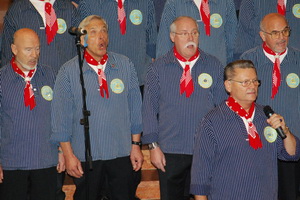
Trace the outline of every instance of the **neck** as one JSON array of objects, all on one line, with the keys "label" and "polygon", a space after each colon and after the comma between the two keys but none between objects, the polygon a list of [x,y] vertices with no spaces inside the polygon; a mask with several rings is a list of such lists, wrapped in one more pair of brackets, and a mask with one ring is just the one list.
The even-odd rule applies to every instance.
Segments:
[{"label": "neck", "polygon": [[20,69],[24,72],[30,72],[28,71],[32,70],[36,68],[36,66],[32,68],[26,65],[21,63],[21,62],[16,59],[17,60],[15,60],[18,67]]},{"label": "neck", "polygon": [[252,103],[247,103],[241,104],[243,103],[238,102],[246,112],[250,112],[249,111],[252,105]]}]

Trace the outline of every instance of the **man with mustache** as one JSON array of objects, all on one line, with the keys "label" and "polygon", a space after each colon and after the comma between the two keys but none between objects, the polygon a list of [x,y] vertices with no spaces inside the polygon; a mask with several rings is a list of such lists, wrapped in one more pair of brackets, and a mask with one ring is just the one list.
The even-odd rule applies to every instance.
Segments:
[{"label": "man with mustache", "polygon": [[[278,200],[277,193],[277,158],[284,160],[298,160],[300,156],[300,143],[299,139],[295,137],[286,125],[286,120],[280,114],[273,114],[268,120],[263,110],[263,106],[255,103],[260,83],[254,66],[252,62],[248,60],[238,60],[226,66],[224,72],[224,85],[229,95],[226,102],[224,102],[208,113],[203,119],[198,127],[195,139],[195,147],[191,175],[192,179],[191,184],[191,191],[195,196],[195,200],[218,200],[222,199],[231,200]],[[275,128],[281,127],[286,137],[284,140],[278,136]]]},{"label": "man with mustache", "polygon": [[[262,78],[262,85],[260,88],[257,102],[262,105],[270,105],[276,112],[281,113],[290,129],[296,136],[300,137],[300,125],[299,121],[300,117],[300,92],[299,87],[300,65],[300,51],[288,45],[291,30],[286,19],[283,15],[276,13],[272,13],[265,16],[260,23],[260,30],[259,34],[263,41],[263,44],[244,53],[240,58],[252,60],[257,69],[258,76]],[[300,162],[283,162],[279,161],[279,199],[283,199],[296,200],[299,186],[300,174]]]},{"label": "man with mustache", "polygon": [[192,159],[194,138],[197,126],[201,118],[211,109],[221,102],[226,96],[225,90],[223,89],[221,80],[223,68],[221,64],[217,59],[198,48],[199,32],[195,19],[186,16],[182,16],[175,19],[170,28],[170,37],[175,46],[168,53],[157,60],[149,66],[145,84],[144,99],[142,112],[143,114],[143,143],[149,144],[151,160],[152,164],[158,169],[159,175],[161,198],[163,200],[178,200],[189,199],[189,195],[190,171]]},{"label": "man with mustache", "polygon": [[[0,70],[0,170],[0,199],[4,199],[25,200],[29,194],[29,199],[36,199],[55,200],[56,188],[56,167],[58,156],[58,152],[57,145],[50,143],[51,129],[51,103],[53,95],[52,89],[54,86],[55,74],[53,68],[37,65],[40,52],[40,43],[38,35],[31,29],[25,28],[17,30],[13,36],[13,42],[11,45],[11,49],[14,56],[11,61]],[[59,172],[64,171],[64,163],[60,163],[57,167]],[[60,153],[59,158],[64,159]]]},{"label": "man with mustache", "polygon": [[164,9],[162,13],[159,30],[157,38],[156,58],[160,57],[167,53],[172,46],[172,42],[169,38],[169,26],[176,17],[183,16],[189,16],[195,19],[198,25],[200,31],[199,44],[202,50],[216,57],[224,66],[233,59],[233,53],[236,35],[237,20],[234,2],[233,0],[224,0],[220,1],[216,0],[167,0],[164,6]]},{"label": "man with mustache", "polygon": [[73,177],[76,188],[74,196],[74,200],[85,200],[88,191],[91,200],[95,200],[99,198],[100,194],[100,189],[106,183],[102,180],[107,177],[111,199],[126,200],[131,200],[135,198],[135,189],[133,186],[133,173],[141,168],[143,160],[143,156],[140,148],[140,134],[142,130],[141,105],[142,104],[137,75],[131,61],[125,56],[107,51],[109,41],[108,36],[108,27],[106,21],[102,18],[96,15],[92,15],[87,17],[80,23],[79,27],[86,30],[87,34],[81,38],[82,45],[87,46],[84,51],[83,74],[85,85],[87,109],[90,110],[89,123],[89,129],[91,145],[91,154],[93,161],[93,170],[89,172],[89,189],[87,192],[85,180],[87,175],[84,174],[85,164],[85,150],[84,127],[79,123],[82,116],[82,94],[80,82],[80,73],[78,57],[73,58],[63,66],[59,72],[55,83],[54,94],[54,99],[52,105],[52,116],[53,134],[50,139],[55,142],[60,143],[66,163],[66,170],[69,175]]}]

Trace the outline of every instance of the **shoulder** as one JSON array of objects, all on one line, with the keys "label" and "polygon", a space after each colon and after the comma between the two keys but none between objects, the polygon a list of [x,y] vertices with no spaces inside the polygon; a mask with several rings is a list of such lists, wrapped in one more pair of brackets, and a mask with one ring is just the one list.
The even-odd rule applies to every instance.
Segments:
[{"label": "shoulder", "polygon": [[249,57],[253,57],[252,56],[260,54],[262,51],[261,49],[263,48],[260,46],[256,46],[258,47],[255,47],[246,51],[241,55],[241,59],[245,59]]},{"label": "shoulder", "polygon": [[228,111],[230,111],[228,107],[225,102],[225,101],[223,102],[208,112],[203,119],[205,120],[214,121],[218,121],[222,120],[223,121],[228,117],[229,117],[230,112]]},{"label": "shoulder", "polygon": [[173,53],[173,48],[170,50],[164,55],[156,59],[155,60],[154,62],[149,65],[153,68],[158,68],[160,69],[164,67],[165,66],[174,65],[176,63],[176,59]]},{"label": "shoulder", "polygon": [[220,61],[216,57],[205,52],[201,50],[200,51],[200,57],[199,59],[201,68],[202,67],[209,67],[212,71],[217,70],[217,71],[222,70],[223,70],[224,67]]},{"label": "shoulder", "polygon": [[51,76],[55,76],[55,73],[53,68],[49,66],[45,65],[39,65],[38,64],[37,69],[42,71],[43,73],[51,75]]}]

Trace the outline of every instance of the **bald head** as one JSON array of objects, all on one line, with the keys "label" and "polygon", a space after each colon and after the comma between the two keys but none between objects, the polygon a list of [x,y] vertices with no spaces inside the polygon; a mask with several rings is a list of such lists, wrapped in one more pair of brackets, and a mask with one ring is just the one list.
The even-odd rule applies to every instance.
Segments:
[{"label": "bald head", "polygon": [[287,47],[290,33],[290,29],[288,25],[288,23],[286,19],[283,15],[276,13],[271,13],[267,15],[261,20],[260,27],[261,31],[259,32],[260,36],[267,46],[273,51],[277,53],[280,53],[285,51]]},{"label": "bald head", "polygon": [[285,17],[282,15],[278,13],[272,13],[265,15],[261,21],[260,24],[260,29],[264,31],[266,31],[266,28],[271,25],[275,23],[274,22],[278,21],[278,20],[286,24],[287,26],[288,24],[288,23]]},{"label": "bald head", "polygon": [[39,56],[40,50],[40,43],[38,35],[32,29],[24,28],[16,31],[13,37],[13,43],[11,46],[12,51],[15,56],[16,62],[19,68],[24,71],[27,71],[36,67]]}]

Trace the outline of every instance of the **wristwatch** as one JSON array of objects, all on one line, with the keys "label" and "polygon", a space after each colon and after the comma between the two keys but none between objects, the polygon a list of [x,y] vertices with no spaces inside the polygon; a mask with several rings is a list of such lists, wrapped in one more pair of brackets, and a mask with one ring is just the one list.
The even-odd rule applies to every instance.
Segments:
[{"label": "wristwatch", "polygon": [[140,142],[132,141],[132,144],[140,146],[142,146],[142,142]]},{"label": "wristwatch", "polygon": [[152,150],[158,147],[159,147],[159,146],[157,142],[155,142],[148,144],[149,151],[150,150]]}]

